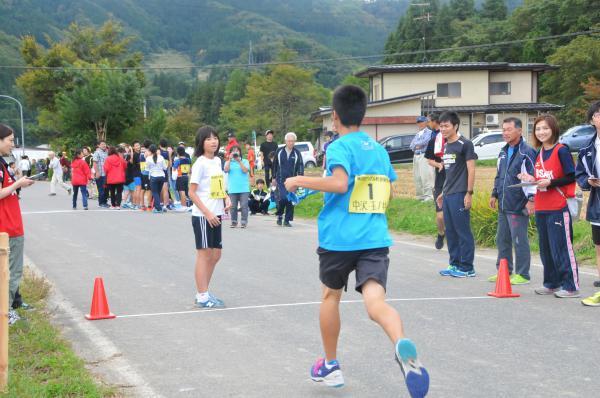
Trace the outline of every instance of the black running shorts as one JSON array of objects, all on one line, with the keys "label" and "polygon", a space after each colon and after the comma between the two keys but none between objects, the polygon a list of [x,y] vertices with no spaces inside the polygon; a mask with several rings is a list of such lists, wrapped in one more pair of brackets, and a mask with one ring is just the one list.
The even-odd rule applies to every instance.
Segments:
[{"label": "black running shorts", "polygon": [[[195,237],[196,249],[198,250],[211,248],[214,249],[222,249],[222,234],[221,223],[216,227],[212,227],[208,222],[206,218],[201,216],[192,216],[192,224]],[[222,220],[219,215],[219,220]]]},{"label": "black running shorts", "polygon": [[353,271],[355,271],[356,281],[355,291],[362,292],[362,287],[369,279],[373,279],[385,289],[387,281],[387,275],[389,264],[389,251],[388,247],[354,251],[329,251],[319,247],[316,252],[319,256],[320,268],[320,279],[323,284],[331,289],[341,289],[347,287],[349,275]]}]

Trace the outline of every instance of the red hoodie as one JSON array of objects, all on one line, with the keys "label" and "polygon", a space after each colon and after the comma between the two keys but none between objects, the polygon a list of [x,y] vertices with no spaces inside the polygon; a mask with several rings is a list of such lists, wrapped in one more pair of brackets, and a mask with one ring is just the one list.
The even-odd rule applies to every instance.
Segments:
[{"label": "red hoodie", "polygon": [[89,167],[87,163],[83,159],[79,158],[75,158],[71,163],[72,175],[72,186],[83,186],[87,185],[87,183],[91,178],[91,172]]},{"label": "red hoodie", "polygon": [[117,154],[114,154],[107,157],[104,164],[104,169],[106,176],[106,184],[120,184],[125,183],[125,173],[127,165],[126,161]]}]

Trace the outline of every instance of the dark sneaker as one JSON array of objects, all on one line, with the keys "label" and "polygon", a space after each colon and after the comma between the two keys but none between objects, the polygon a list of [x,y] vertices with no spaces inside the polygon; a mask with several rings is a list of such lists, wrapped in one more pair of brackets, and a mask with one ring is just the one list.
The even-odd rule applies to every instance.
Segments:
[{"label": "dark sneaker", "polygon": [[310,376],[313,381],[318,382],[322,382],[326,385],[330,387],[338,388],[344,386],[344,382],[343,375],[337,360],[331,361],[328,364],[324,358],[319,358],[315,364],[311,367]]},{"label": "dark sneaker", "polygon": [[593,286],[596,287],[600,287],[600,280],[596,281],[594,281]]},{"label": "dark sneaker", "polygon": [[281,226],[282,224],[282,220],[283,219],[279,218],[277,220],[277,225]]},{"label": "dark sneaker", "polygon": [[429,387],[429,375],[427,371],[420,362],[417,357],[417,352],[414,343],[409,339],[401,339],[396,343],[395,356],[405,379],[406,385],[411,398],[422,398],[427,395]]},{"label": "dark sneaker", "polygon": [[441,250],[444,246],[444,240],[445,236],[443,235],[439,235],[438,233],[435,243],[435,247],[437,250]]},{"label": "dark sneaker", "polygon": [[283,226],[286,227],[292,227],[292,225],[288,222],[284,222]]}]

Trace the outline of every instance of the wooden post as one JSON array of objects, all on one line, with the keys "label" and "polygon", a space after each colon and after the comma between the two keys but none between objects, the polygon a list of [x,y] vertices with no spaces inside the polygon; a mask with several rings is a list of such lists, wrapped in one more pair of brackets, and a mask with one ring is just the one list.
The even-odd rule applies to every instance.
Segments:
[{"label": "wooden post", "polygon": [[0,392],[6,391],[8,380],[8,340],[9,336],[8,323],[8,314],[9,310],[8,306],[9,292],[9,237],[7,233],[0,233]]}]

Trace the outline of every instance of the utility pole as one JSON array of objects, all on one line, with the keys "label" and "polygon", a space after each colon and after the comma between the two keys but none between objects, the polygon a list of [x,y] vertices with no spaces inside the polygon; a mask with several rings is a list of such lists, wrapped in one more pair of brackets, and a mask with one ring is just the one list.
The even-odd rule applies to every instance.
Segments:
[{"label": "utility pole", "polygon": [[426,46],[427,24],[431,21],[432,15],[429,11],[425,12],[426,8],[430,7],[430,3],[412,3],[411,6],[419,7],[421,10],[421,17],[416,17],[412,20],[419,21],[423,21],[422,26],[422,37],[423,53],[423,57],[422,62],[425,63],[428,61],[426,55],[427,48]]}]

